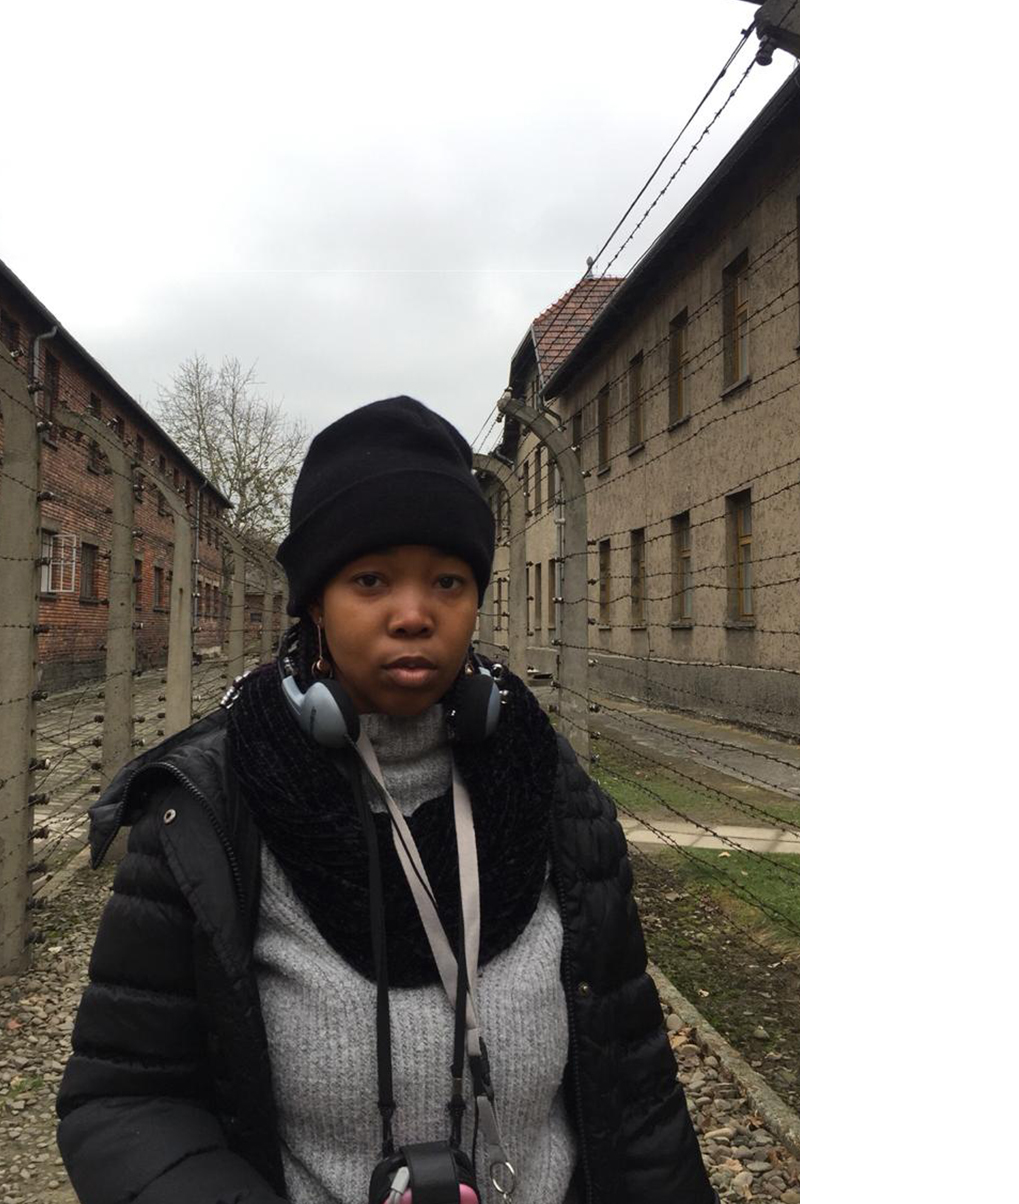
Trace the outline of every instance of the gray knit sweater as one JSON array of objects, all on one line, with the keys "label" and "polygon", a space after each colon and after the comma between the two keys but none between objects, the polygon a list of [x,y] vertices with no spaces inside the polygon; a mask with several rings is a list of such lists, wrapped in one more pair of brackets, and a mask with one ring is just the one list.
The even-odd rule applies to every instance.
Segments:
[{"label": "gray knit sweater", "polygon": [[[366,1204],[368,1181],[379,1155],[375,1034],[375,986],[356,973],[323,939],[263,842],[263,886],[254,957],[271,1056],[288,1197],[292,1204]],[[514,1204],[557,1204],[564,1199],[576,1158],[575,1140],[565,1112],[561,1086],[568,1048],[566,1003],[559,975],[563,928],[552,888],[547,882],[531,920],[516,942],[479,969],[477,1006],[490,1058],[505,1149],[518,1174]],[[441,985],[390,990],[397,1144],[448,1137],[447,1103],[453,1023],[452,1009]],[[437,703],[415,719],[398,719],[374,713],[360,719],[377,753],[387,788],[405,815],[450,786],[451,760],[441,706]],[[482,1204],[499,1204],[488,1177],[484,1136],[478,1135],[478,1167]],[[473,1133],[473,1108],[465,1115],[464,1148],[469,1151]]]}]

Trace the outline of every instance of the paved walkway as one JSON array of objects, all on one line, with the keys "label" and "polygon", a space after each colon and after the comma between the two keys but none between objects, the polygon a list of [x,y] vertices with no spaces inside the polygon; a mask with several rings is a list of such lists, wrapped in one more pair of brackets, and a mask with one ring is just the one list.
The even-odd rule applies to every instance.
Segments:
[{"label": "paved walkway", "polygon": [[666,756],[680,755],[735,779],[761,786],[792,799],[799,799],[799,745],[759,733],[680,713],[653,709],[638,703],[596,693],[591,696],[601,709],[591,716],[591,725],[603,731],[626,736],[636,745]]},{"label": "paved walkway", "polygon": [[628,841],[638,845],[657,845],[676,844],[687,847],[718,849],[732,849],[734,844],[745,850],[766,853],[782,853],[799,854],[799,836],[793,833],[777,828],[714,825],[710,832],[694,824],[681,821],[657,820],[649,821],[620,816],[621,825]]}]

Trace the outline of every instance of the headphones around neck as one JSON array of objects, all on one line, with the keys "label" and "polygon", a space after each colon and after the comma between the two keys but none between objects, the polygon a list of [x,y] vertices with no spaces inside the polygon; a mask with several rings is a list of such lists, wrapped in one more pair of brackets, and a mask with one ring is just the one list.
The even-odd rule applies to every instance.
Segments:
[{"label": "headphones around neck", "polygon": [[[342,749],[358,740],[360,733],[359,715],[352,700],[340,682],[333,678],[316,679],[306,691],[302,691],[296,679],[295,655],[297,649],[298,625],[294,625],[282,636],[277,660],[283,694],[289,709],[303,732],[318,743],[330,749]],[[491,669],[480,663],[471,644],[464,668],[442,701],[447,720],[449,738],[452,743],[475,744],[486,740],[496,729],[508,693],[498,686],[503,667],[496,662]]]}]

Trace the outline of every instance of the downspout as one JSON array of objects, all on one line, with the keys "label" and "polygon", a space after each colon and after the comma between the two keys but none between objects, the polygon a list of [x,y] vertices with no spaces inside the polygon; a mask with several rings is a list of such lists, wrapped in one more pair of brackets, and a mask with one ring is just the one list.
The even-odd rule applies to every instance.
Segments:
[{"label": "downspout", "polygon": [[42,385],[39,375],[38,368],[38,352],[39,344],[44,340],[53,338],[60,330],[59,324],[54,324],[53,328],[48,332],[36,336],[32,342],[31,359],[31,373],[34,385]]}]

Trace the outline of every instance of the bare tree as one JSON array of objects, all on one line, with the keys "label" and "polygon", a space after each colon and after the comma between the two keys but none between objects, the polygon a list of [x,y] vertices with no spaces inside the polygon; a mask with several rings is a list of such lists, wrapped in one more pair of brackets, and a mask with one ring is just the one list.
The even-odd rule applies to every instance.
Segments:
[{"label": "bare tree", "polygon": [[268,400],[260,394],[254,365],[244,368],[236,357],[226,357],[215,371],[203,355],[195,353],[180,364],[168,387],[160,387],[157,401],[159,422],[215,486],[233,502],[232,523],[243,533],[277,542],[286,532],[290,492],[309,437],[302,424],[285,416],[280,402]]}]

